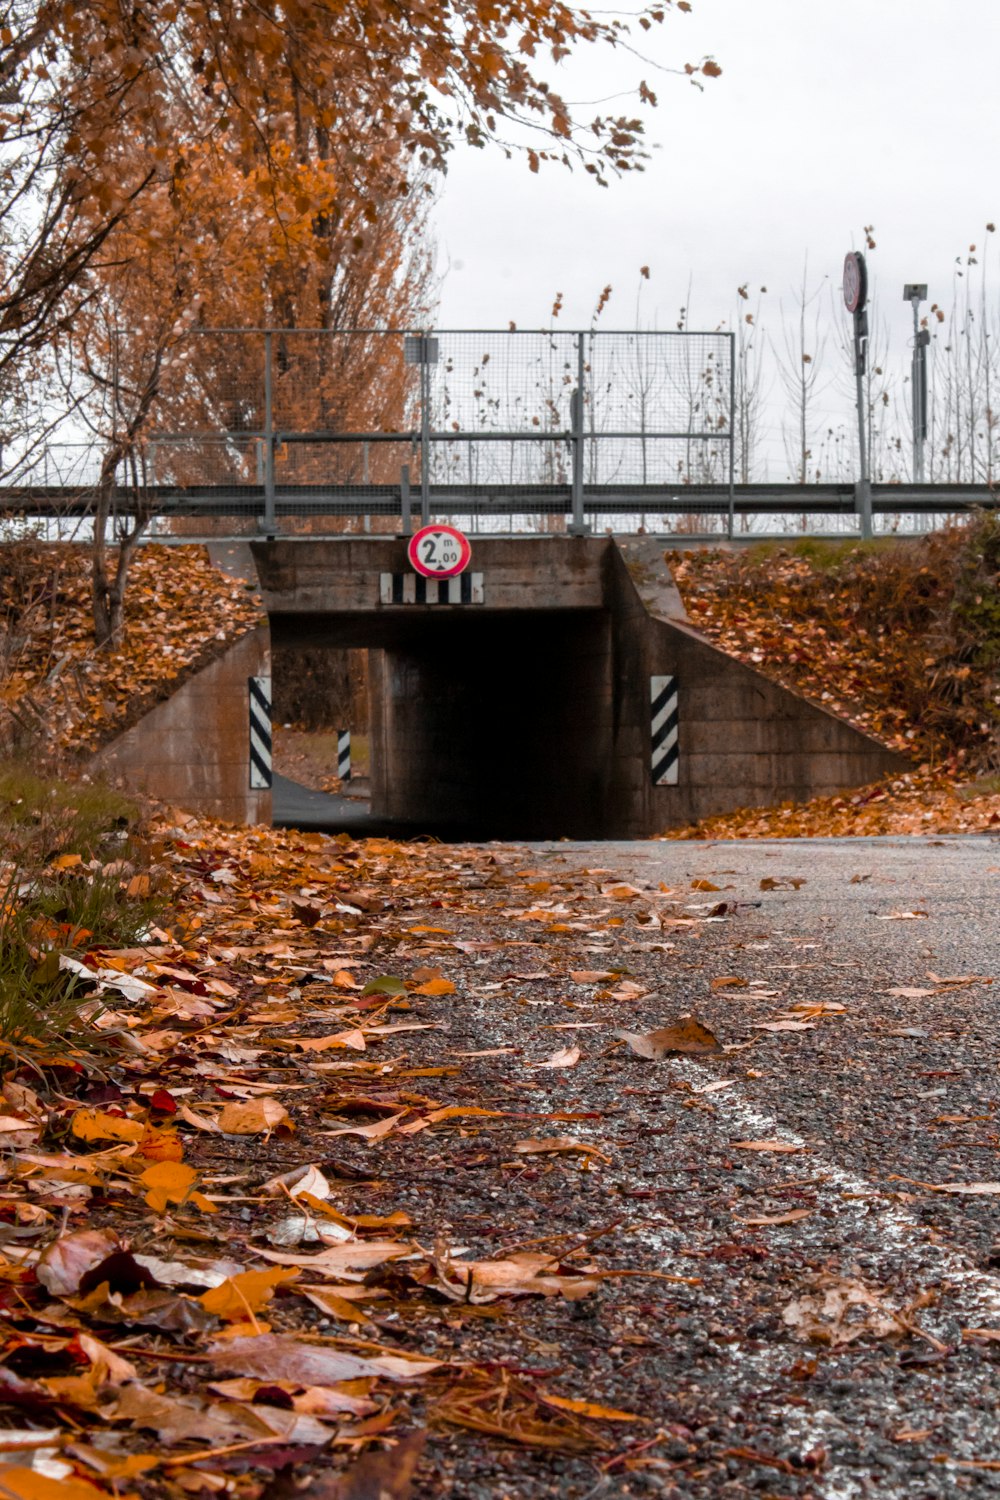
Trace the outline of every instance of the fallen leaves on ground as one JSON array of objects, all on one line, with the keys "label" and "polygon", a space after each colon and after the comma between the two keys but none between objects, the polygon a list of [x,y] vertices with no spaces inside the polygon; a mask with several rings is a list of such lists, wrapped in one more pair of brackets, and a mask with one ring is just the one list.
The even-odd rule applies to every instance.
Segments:
[{"label": "fallen leaves on ground", "polygon": [[[3,1132],[19,1149],[3,1161],[5,1212],[0,1221],[0,1384],[54,1436],[44,1449],[9,1452],[31,1479],[94,1495],[132,1493],[177,1500],[201,1490],[257,1500],[268,1473],[321,1459],[339,1471],[331,1494],[362,1495],[369,1480],[401,1496],[411,1482],[419,1446],[407,1434],[447,1430],[559,1454],[613,1452],[612,1427],[646,1420],[590,1379],[582,1388],[548,1362],[513,1370],[480,1352],[481,1329],[528,1317],[525,1308],[595,1304],[630,1277],[690,1281],[637,1261],[617,1219],[566,1235],[559,1217],[587,1183],[618,1167],[626,1153],[615,1116],[574,1106],[573,1081],[590,1067],[620,1071],[623,1051],[609,1046],[621,1008],[656,998],[619,960],[582,967],[588,950],[604,945],[665,960],[704,928],[679,891],[605,884],[600,871],[563,872],[544,883],[501,853],[220,827],[177,812],[149,831],[152,876],[174,899],[163,925],[126,950],[80,940],[71,960],[96,1053],[52,1040],[25,1057],[4,1045]],[[723,1053],[716,1035],[691,1016],[630,1037],[632,1048],[656,1056]],[[499,1202],[453,1228],[441,1222],[441,1179],[476,1165]],[[504,1005],[525,1016],[537,1046],[475,1047],[468,1023],[483,1004],[504,1033]],[[506,1182],[536,1183],[541,1219],[513,1234],[501,1206]],[[568,1028],[588,1041],[552,1048],[553,1034]],[[732,1081],[721,1077],[700,1085],[705,1094]]]},{"label": "fallen leaves on ground", "polygon": [[730,654],[911,758],[915,769],[836,796],[763,808],[747,808],[666,833],[669,838],[768,838],[995,831],[1000,824],[1000,789],[993,774],[998,762],[995,651],[987,637],[989,601],[997,580],[978,576],[985,553],[977,549],[978,527],[993,523],[974,521],[907,542],[887,541],[879,546],[805,544],[728,551],[704,549],[667,557],[692,624]]},{"label": "fallen leaves on ground", "polygon": [[115,646],[98,650],[93,643],[88,549],[67,544],[34,544],[23,562],[24,575],[8,569],[0,578],[0,621],[12,646],[0,685],[0,745],[26,734],[39,736],[49,750],[75,755],[95,751],[129,726],[260,620],[260,605],[252,590],[212,566],[203,547],[148,545],[139,549],[132,564],[123,637]]}]

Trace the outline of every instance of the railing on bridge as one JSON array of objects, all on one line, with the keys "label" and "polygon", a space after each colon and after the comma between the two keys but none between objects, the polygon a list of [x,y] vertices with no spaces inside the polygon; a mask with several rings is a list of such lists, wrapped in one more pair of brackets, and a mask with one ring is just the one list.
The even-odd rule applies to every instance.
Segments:
[{"label": "railing on bridge", "polygon": [[424,517],[440,516],[444,490],[448,509],[491,491],[524,492],[526,516],[569,516],[571,530],[584,528],[584,490],[594,486],[681,487],[693,483],[731,484],[733,475],[733,340],[727,333],[460,331],[220,331],[192,333],[165,374],[148,450],[150,478],[157,483],[263,486],[267,521],[274,518],[278,492],[301,486],[348,490],[356,502],[384,497],[386,486],[409,485]]}]

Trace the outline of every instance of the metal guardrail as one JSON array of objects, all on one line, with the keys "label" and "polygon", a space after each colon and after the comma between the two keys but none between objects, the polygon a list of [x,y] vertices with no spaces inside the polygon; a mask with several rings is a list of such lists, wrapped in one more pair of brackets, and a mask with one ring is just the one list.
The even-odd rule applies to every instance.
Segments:
[{"label": "metal guardrail", "polygon": [[[567,529],[581,517],[583,530],[650,531],[726,536],[815,531],[809,518],[843,523],[844,534],[857,534],[860,525],[854,485],[693,485],[675,489],[637,485],[584,485],[578,496],[567,485],[430,485],[426,498],[427,514],[433,518],[452,517],[472,531],[507,531],[555,528]],[[274,534],[296,518],[341,518],[345,523],[381,520],[380,530],[409,530],[417,497],[401,485],[279,484],[269,497],[263,485],[151,485],[139,494],[124,490],[118,497],[118,511],[125,517],[140,507],[166,522],[228,519],[249,525],[256,534]],[[978,509],[1000,508],[1000,494],[986,485],[924,485],[918,486],[876,485],[872,487],[873,530],[898,532],[923,529]],[[21,516],[87,517],[93,492],[84,485],[0,487],[0,512]],[[752,526],[757,517],[765,522],[763,531]]]}]

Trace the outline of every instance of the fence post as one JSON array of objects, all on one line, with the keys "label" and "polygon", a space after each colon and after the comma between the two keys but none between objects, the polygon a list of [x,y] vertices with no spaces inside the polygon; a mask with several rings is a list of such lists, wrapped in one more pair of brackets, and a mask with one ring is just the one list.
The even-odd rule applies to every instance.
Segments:
[{"label": "fence post", "polygon": [[735,492],[735,333],[729,333],[729,428],[728,511],[727,535],[729,542],[734,539]]},{"label": "fence post", "polygon": [[572,514],[568,530],[571,535],[584,536],[587,532],[584,515],[583,491],[584,471],[584,405],[585,358],[584,349],[584,334],[581,330],[577,337],[577,386],[571,397],[572,488],[571,493]]},{"label": "fence post", "polygon": [[430,422],[429,399],[429,369],[426,351],[426,337],[424,337],[420,370],[421,408],[421,459],[420,472],[421,522],[424,527],[430,522]]},{"label": "fence post", "polygon": [[275,453],[273,419],[273,365],[272,354],[273,334],[268,330],[264,335],[265,450],[264,455],[264,512],[262,529],[272,536],[275,531]]},{"label": "fence post", "polygon": [[402,537],[409,538],[412,534],[411,503],[410,470],[409,465],[402,465],[400,472],[400,497],[401,503]]}]

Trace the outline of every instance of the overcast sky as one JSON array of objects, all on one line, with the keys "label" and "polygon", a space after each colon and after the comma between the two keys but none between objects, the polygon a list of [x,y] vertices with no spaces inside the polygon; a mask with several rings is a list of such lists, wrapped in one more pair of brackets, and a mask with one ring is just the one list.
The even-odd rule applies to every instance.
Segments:
[{"label": "overcast sky", "polygon": [[[674,14],[654,34],[655,57],[670,66],[714,54],[724,73],[700,90],[628,59],[591,54],[558,83],[570,98],[597,99],[645,74],[661,100],[646,125],[653,156],[646,171],[598,188],[586,174],[552,167],[533,177],[521,161],[506,162],[500,153],[463,151],[455,157],[434,217],[441,284],[439,324],[446,327],[547,327],[555,293],[565,293],[561,327],[588,326],[600,289],[609,281],[615,290],[600,327],[673,327],[692,283],[692,326],[710,328],[733,316],[738,284],[767,285],[771,302],[789,303],[807,257],[810,288],[829,278],[838,302],[843,254],[863,244],[862,225],[874,224],[877,248],[868,259],[891,335],[905,346],[911,316],[901,297],[904,280],[928,281],[932,300],[949,301],[956,256],[983,242],[985,222],[1000,218],[998,67],[1000,60],[1000,5],[990,0],[696,0],[693,15]],[[652,269],[637,312],[640,265]],[[999,235],[989,237],[994,260]]]}]

